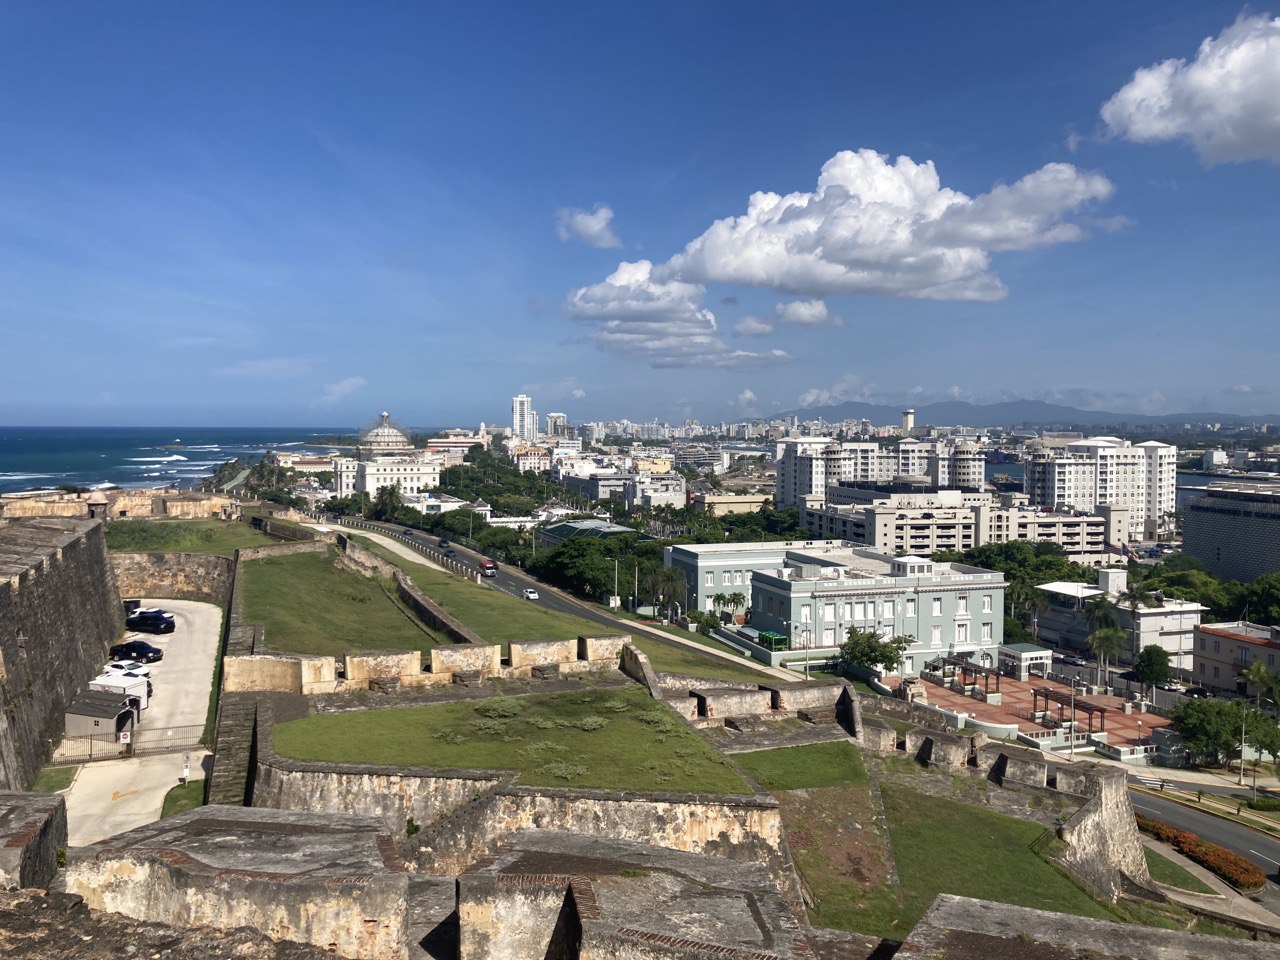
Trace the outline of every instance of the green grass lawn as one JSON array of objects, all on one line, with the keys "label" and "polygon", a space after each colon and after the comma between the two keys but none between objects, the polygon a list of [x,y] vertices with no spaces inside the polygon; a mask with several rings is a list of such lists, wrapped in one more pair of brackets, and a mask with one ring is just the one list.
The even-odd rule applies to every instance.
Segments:
[{"label": "green grass lawn", "polygon": [[432,634],[423,632],[387,596],[380,581],[360,576],[334,566],[335,550],[324,553],[302,553],[249,561],[243,564],[245,611],[247,621],[264,623],[266,646],[274,651],[336,656],[352,651],[377,649],[428,650],[441,642]]},{"label": "green grass lawn", "polygon": [[868,778],[859,750],[845,740],[826,743],[760,751],[734,755],[733,760],[764,788],[771,791],[826,787],[842,783],[864,782]]},{"label": "green grass lawn", "polygon": [[54,793],[67,789],[71,784],[79,768],[78,766],[45,766],[37,775],[30,789],[31,792],[40,793]]},{"label": "green grass lawn", "polygon": [[1203,882],[1184,868],[1157,852],[1145,847],[1144,852],[1151,877],[1159,883],[1196,893],[1211,894],[1216,892],[1213,888]]},{"label": "green grass lawn", "polygon": [[307,760],[444,768],[512,769],[523,784],[719,793],[751,793],[750,788],[729,763],[668,709],[652,700],[639,686],[618,689],[483,700],[306,717],[275,727],[275,748],[281,755]]},{"label": "green grass lawn", "polygon": [[176,552],[203,553],[231,557],[237,548],[273,545],[275,541],[245,523],[216,520],[138,520],[113,521],[106,528],[106,539],[109,550],[121,552]]},{"label": "green grass lawn", "polygon": [[169,790],[164,798],[161,815],[162,819],[194,809],[204,804],[204,792],[205,784],[204,780],[194,780],[174,787]]},{"label": "green grass lawn", "polygon": [[[423,592],[488,641],[503,644],[505,655],[510,639],[568,639],[605,632],[606,628],[590,620],[556,612],[436,569],[407,560],[366,537],[354,535],[352,539],[404,570]],[[656,670],[712,679],[759,681],[769,677],[747,665],[729,662],[632,634],[635,646],[649,656],[652,667]],[[625,625],[619,623],[618,632],[625,631]],[[273,645],[268,632],[268,646]]]},{"label": "green grass lawn", "polygon": [[[983,808],[884,784],[882,790],[893,852],[899,875],[902,904],[896,917],[877,916],[880,930],[896,919],[912,927],[941,892],[1106,920],[1120,919],[1037,854],[1031,846],[1045,831],[1041,825],[991,812]],[[888,928],[900,930],[900,924]]]}]

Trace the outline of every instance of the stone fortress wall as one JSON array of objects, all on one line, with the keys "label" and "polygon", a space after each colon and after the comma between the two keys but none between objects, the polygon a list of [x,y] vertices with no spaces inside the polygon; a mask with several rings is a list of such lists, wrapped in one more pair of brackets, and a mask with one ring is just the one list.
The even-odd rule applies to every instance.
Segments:
[{"label": "stone fortress wall", "polygon": [[118,641],[123,629],[123,610],[107,552],[102,521],[86,519],[32,518],[0,521],[0,789],[27,789],[64,731],[64,713],[70,702],[102,665],[109,645]]}]

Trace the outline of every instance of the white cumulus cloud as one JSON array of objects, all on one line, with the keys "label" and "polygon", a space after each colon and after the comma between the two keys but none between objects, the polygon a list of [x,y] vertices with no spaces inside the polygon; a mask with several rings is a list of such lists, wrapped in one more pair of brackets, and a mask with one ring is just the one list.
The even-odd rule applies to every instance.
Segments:
[{"label": "white cumulus cloud", "polygon": [[1000,300],[1007,292],[990,267],[990,250],[1023,250],[1082,238],[1083,230],[1067,218],[1086,204],[1107,199],[1114,189],[1106,178],[1063,163],[1050,164],[1011,185],[1002,185],[975,198],[942,185],[933,164],[901,156],[894,161],[869,149],[839,152],[823,165],[815,191],[786,194],[759,191],[750,197],[745,214],[719,220],[653,273],[658,280],[678,279],[698,283],[736,283],[819,297],[842,293],[866,293],[902,297],[967,300]]},{"label": "white cumulus cloud", "polygon": [[744,415],[753,417],[758,415],[757,407],[758,399],[752,390],[748,388],[744,388],[738,395],[735,400],[735,404]]},{"label": "white cumulus cloud", "polygon": [[847,374],[842,377],[830,388],[812,388],[805,391],[799,396],[799,403],[801,407],[824,406],[831,405],[847,401],[870,401],[875,386],[863,384],[860,378],[853,374]]},{"label": "white cumulus cloud", "polygon": [[580,400],[586,398],[586,391],[580,388],[576,388],[571,391],[570,395],[572,399]]},{"label": "white cumulus cloud", "polygon": [[563,241],[579,240],[597,248],[617,248],[623,245],[611,226],[614,213],[610,206],[597,205],[593,211],[570,208],[564,208],[558,211],[556,227],[558,237]]},{"label": "white cumulus cloud", "polygon": [[714,314],[702,305],[707,283],[729,283],[763,287],[813,298],[779,304],[774,318],[744,317],[733,328],[737,335],[765,336],[779,324],[840,325],[820,298],[839,293],[865,293],[901,297],[962,300],[997,300],[1007,292],[991,268],[991,251],[1025,250],[1084,238],[1084,230],[1070,218],[1088,204],[1107,199],[1114,190],[1107,178],[1064,163],[1049,164],[1016,182],[975,197],[942,186],[933,164],[901,156],[893,160],[867,149],[840,152],[823,165],[815,191],[784,195],[762,192],[751,195],[745,214],[719,220],[666,263],[624,262],[606,280],[570,293],[566,314],[595,328],[587,336],[603,347],[661,366],[744,366],[792,359],[781,349],[757,352],[729,349],[719,337]]},{"label": "white cumulus cloud", "polygon": [[802,300],[778,304],[775,308],[779,321],[785,324],[801,326],[820,326],[824,325],[843,326],[843,321],[837,316],[831,314],[825,302],[821,300]]},{"label": "white cumulus cloud", "polygon": [[351,376],[334,383],[325,385],[318,402],[324,404],[330,404],[335,403],[358,390],[366,385],[366,380],[359,376]]},{"label": "white cumulus cloud", "polygon": [[733,334],[740,336],[764,336],[774,333],[774,326],[770,321],[754,316],[747,316],[736,321],[733,328]]},{"label": "white cumulus cloud", "polygon": [[706,289],[700,285],[677,280],[658,281],[653,278],[651,261],[624,262],[603,282],[576,290],[570,297],[565,310],[570,317],[591,327],[586,338],[605,349],[659,368],[692,366],[725,367],[749,366],[790,360],[782,350],[758,352],[730,349],[720,337],[715,315],[701,304]]},{"label": "white cumulus cloud", "polygon": [[1218,36],[1203,40],[1193,60],[1171,59],[1137,70],[1131,80],[1101,107],[1101,116],[1112,133],[1140,143],[1188,140],[1207,164],[1265,159],[1280,163],[1280,18],[1258,15],[1240,18]]}]

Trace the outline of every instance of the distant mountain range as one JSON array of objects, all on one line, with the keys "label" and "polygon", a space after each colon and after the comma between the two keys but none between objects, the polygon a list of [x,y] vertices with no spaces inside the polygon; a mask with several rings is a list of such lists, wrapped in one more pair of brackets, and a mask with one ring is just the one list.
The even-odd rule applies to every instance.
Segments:
[{"label": "distant mountain range", "polygon": [[[1249,416],[1236,414],[1205,412],[1172,413],[1154,415],[1087,410],[1035,400],[1013,400],[989,404],[976,404],[963,401],[943,401],[914,407],[917,425],[999,426],[1008,427],[1023,425],[1077,427],[1140,425],[1216,423],[1239,426],[1262,423],[1280,424],[1280,414]],[[877,425],[899,423],[905,406],[895,406],[847,400],[838,404],[803,408],[785,412],[776,416],[797,416],[803,420],[822,419],[834,422],[850,419],[867,419]]]}]

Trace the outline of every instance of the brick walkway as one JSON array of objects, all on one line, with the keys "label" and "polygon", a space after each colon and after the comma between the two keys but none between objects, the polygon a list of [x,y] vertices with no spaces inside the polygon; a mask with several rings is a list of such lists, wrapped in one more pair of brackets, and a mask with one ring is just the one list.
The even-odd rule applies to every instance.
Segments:
[{"label": "brick walkway", "polygon": [[[930,704],[948,710],[967,713],[979,720],[1000,724],[1016,724],[1022,733],[1045,729],[1030,720],[1034,689],[1051,688],[1069,696],[1071,688],[1055,681],[1039,680],[1029,683],[1002,676],[1000,684],[1001,705],[992,705],[931,683],[925,684]],[[1076,698],[1077,703],[1086,702],[1107,708],[1105,721],[1108,743],[1118,746],[1136,746],[1139,742],[1139,721],[1141,725],[1142,742],[1149,742],[1150,730],[1168,725],[1170,720],[1153,713],[1123,713],[1123,701],[1120,697],[1097,695]],[[1077,708],[1076,719],[1081,730],[1089,730],[1089,715]],[[1099,733],[1103,717],[1095,714],[1093,730]],[[1063,719],[1069,719],[1070,707],[1062,706]],[[1059,708],[1057,704],[1050,704],[1051,713],[1056,716]]]}]

